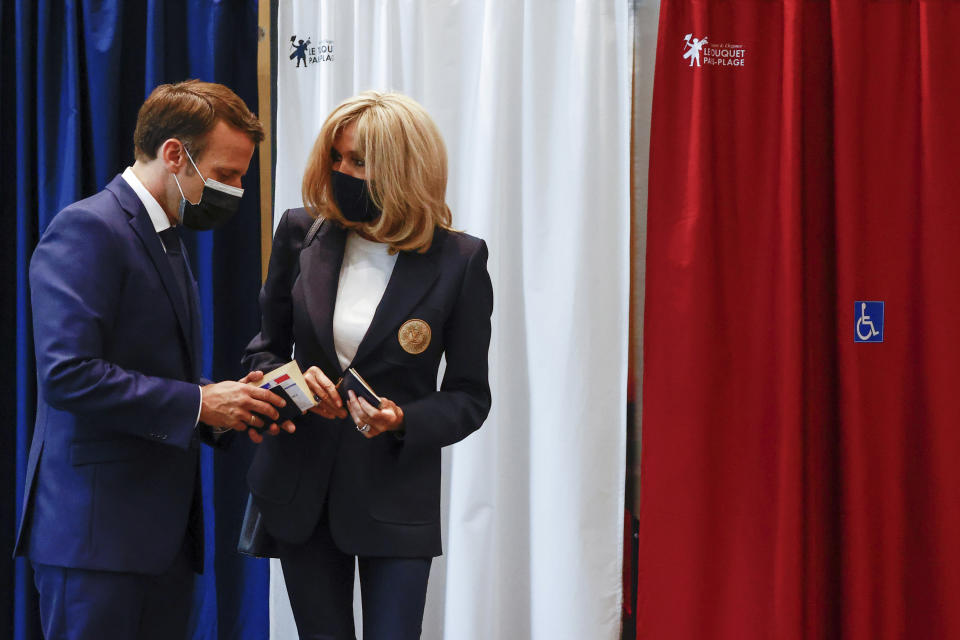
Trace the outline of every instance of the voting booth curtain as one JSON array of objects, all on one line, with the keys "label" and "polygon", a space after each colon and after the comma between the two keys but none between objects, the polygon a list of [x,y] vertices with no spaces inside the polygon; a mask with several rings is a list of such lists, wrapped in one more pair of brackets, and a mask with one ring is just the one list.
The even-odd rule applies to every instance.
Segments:
[{"label": "voting booth curtain", "polygon": [[960,638],[960,509],[960,406],[958,402],[960,226],[956,149],[960,134],[960,76],[956,69],[956,34],[960,32],[960,3],[936,1],[677,1],[662,4],[653,101],[645,310],[642,477],[639,535],[637,618],[639,638],[838,639]]},{"label": "voting booth curtain", "polygon": [[[400,90],[422,103],[438,124],[447,146],[449,165],[448,199],[455,227],[487,240],[495,300],[489,365],[494,407],[480,431],[444,451],[442,523],[445,555],[432,564],[423,634],[424,640],[568,639],[614,640],[619,634],[625,443],[625,407],[629,255],[629,3],[624,0],[483,0],[468,2],[357,2],[353,0],[284,0],[279,3],[277,30],[277,114],[276,215],[301,203],[300,186],[309,150],[326,116],[340,101],[366,89]],[[279,570],[272,571],[271,639],[296,637]]]},{"label": "voting booth curtain", "polygon": [[[2,125],[3,291],[2,446],[0,450],[2,517],[0,636],[23,640],[40,639],[31,571],[25,559],[10,560],[34,418],[35,390],[27,269],[33,246],[53,216],[67,204],[95,193],[133,161],[132,134],[139,105],[157,84],[195,77],[229,85],[254,109],[256,104],[257,1],[172,0],[120,1],[3,0],[0,4],[2,18],[0,86],[2,90]],[[215,454],[205,447],[202,463],[207,547],[207,572],[198,578],[192,625],[192,638],[261,639],[267,635],[267,562],[241,558],[235,551],[245,492],[244,476],[252,451],[245,438],[237,438],[230,452]],[[256,299],[260,281],[257,155],[243,184],[247,190],[239,214],[222,230],[185,237],[200,285],[204,332],[204,374],[214,379],[237,378],[242,347],[258,329]]]}]

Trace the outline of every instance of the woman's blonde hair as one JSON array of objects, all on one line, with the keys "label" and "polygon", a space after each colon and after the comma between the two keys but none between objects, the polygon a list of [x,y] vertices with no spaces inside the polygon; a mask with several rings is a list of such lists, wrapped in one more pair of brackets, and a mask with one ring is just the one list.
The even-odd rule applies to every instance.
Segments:
[{"label": "woman's blonde hair", "polygon": [[[451,214],[445,200],[447,173],[446,150],[438,129],[423,107],[410,98],[399,93],[367,91],[344,101],[326,119],[312,149],[302,183],[303,202],[312,215],[326,218],[348,228],[362,228],[365,233],[397,250],[425,252],[430,248],[436,226],[450,230]],[[354,223],[345,219],[335,204],[331,191],[332,151],[336,136],[352,123],[356,123],[355,139],[358,153],[365,163],[367,184],[372,198],[383,213],[371,223]]]}]

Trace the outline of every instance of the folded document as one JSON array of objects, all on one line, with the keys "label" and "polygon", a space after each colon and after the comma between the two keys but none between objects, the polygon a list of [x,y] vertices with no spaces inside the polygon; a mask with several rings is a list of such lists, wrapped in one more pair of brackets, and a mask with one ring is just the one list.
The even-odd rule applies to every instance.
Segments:
[{"label": "folded document", "polygon": [[[266,389],[286,400],[286,405],[282,408],[278,408],[279,421],[290,420],[300,416],[306,411],[317,404],[310,390],[296,361],[293,360],[269,372],[256,384],[262,388]],[[274,421],[267,419],[263,415],[256,414],[268,425]]]}]

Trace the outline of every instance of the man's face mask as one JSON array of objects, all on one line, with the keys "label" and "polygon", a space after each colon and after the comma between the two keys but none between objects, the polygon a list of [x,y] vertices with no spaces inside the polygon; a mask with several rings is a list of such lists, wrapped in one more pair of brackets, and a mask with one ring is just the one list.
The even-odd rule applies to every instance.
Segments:
[{"label": "man's face mask", "polygon": [[359,223],[372,222],[382,213],[374,202],[367,185],[366,181],[337,171],[332,171],[331,189],[334,200],[344,217],[349,221]]},{"label": "man's face mask", "polygon": [[188,201],[185,196],[175,173],[174,177],[181,194],[181,198],[179,206],[179,217],[181,224],[188,228],[200,231],[215,229],[221,226],[234,215],[238,208],[244,190],[209,179],[204,179],[186,147],[182,145],[187,156],[197,173],[204,182],[200,201],[195,204]]}]

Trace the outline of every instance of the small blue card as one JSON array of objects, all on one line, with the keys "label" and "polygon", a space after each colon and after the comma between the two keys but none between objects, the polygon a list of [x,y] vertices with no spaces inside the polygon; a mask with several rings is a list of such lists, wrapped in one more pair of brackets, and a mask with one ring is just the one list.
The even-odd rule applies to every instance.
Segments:
[{"label": "small blue card", "polygon": [[855,306],[855,319],[854,342],[883,342],[884,314],[884,301],[856,301]]}]

